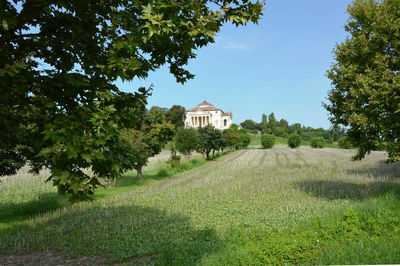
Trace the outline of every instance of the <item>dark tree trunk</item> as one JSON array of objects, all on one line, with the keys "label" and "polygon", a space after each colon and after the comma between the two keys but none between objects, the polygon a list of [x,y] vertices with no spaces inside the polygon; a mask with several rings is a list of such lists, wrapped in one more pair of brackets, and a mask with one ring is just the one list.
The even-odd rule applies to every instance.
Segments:
[{"label": "dark tree trunk", "polygon": [[210,151],[207,151],[206,154],[206,159],[209,160],[209,155]]},{"label": "dark tree trunk", "polygon": [[142,165],[139,165],[137,168],[137,175],[139,180],[142,180]]}]

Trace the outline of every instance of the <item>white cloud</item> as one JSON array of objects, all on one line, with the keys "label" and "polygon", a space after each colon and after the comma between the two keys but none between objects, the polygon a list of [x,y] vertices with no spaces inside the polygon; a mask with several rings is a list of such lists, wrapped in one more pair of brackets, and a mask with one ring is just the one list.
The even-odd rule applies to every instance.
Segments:
[{"label": "white cloud", "polygon": [[248,51],[252,50],[252,48],[251,46],[247,44],[242,42],[232,41],[226,41],[223,46],[225,49],[230,50],[237,50]]}]

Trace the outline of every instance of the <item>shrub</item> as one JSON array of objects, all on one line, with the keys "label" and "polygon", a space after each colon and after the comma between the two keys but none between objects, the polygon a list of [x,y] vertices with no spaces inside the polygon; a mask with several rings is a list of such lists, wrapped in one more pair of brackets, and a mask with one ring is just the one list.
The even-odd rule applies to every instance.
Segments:
[{"label": "shrub", "polygon": [[171,154],[170,159],[166,162],[173,168],[179,168],[180,166],[181,160],[181,156],[177,155],[177,152],[174,141],[173,143],[172,141],[170,145]]},{"label": "shrub", "polygon": [[177,131],[175,138],[175,144],[176,150],[185,155],[188,156],[190,155],[192,151],[196,150],[198,143],[198,135],[196,130],[191,128],[187,128],[187,129],[183,128],[179,128]]},{"label": "shrub", "polygon": [[269,149],[273,147],[275,143],[275,137],[272,135],[262,135],[261,138],[261,144],[264,149]]},{"label": "shrub", "polygon": [[302,140],[299,134],[291,134],[288,139],[288,143],[289,147],[294,148],[299,147],[301,144]]},{"label": "shrub", "polygon": [[251,139],[250,135],[246,134],[241,134],[240,137],[238,144],[237,143],[236,149],[245,148],[250,144]]},{"label": "shrub", "polygon": [[311,147],[316,148],[323,148],[325,145],[325,141],[323,137],[314,137],[316,138],[312,138],[310,142],[311,143]]},{"label": "shrub", "polygon": [[345,149],[349,149],[353,147],[351,143],[348,139],[347,137],[343,137],[339,139],[338,142],[339,147]]}]

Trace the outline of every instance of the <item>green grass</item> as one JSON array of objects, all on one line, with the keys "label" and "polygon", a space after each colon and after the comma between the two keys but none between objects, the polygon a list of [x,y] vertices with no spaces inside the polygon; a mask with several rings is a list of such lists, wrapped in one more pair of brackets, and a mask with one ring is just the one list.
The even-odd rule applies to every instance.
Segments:
[{"label": "green grass", "polygon": [[[135,181],[134,172],[120,180],[116,187],[98,191],[94,201],[70,205],[56,195],[51,185],[42,183],[45,176],[38,178],[27,176],[4,178],[0,186],[0,213],[8,208],[8,218],[16,214],[17,220],[0,219],[0,254],[28,254],[50,250],[69,258],[74,257],[95,256],[106,259],[109,263],[136,263],[186,265],[247,265],[284,264],[379,264],[400,262],[400,208],[399,164],[388,165],[382,162],[387,156],[381,152],[374,152],[362,161],[351,161],[354,151],[327,148],[323,149],[299,148],[294,150],[280,147],[269,150],[239,150],[208,162],[204,160],[188,163],[186,171],[167,169],[163,162],[155,162],[146,169],[144,182]],[[42,205],[36,201],[49,202],[60,201],[62,205]]]}]

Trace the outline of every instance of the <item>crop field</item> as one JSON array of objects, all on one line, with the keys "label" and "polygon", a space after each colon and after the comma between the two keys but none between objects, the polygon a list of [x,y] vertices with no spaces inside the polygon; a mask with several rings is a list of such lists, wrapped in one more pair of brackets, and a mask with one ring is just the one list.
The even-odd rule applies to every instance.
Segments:
[{"label": "crop field", "polygon": [[38,178],[22,172],[18,176],[2,178],[0,185],[0,262],[38,263],[129,264],[213,265],[312,264],[371,264],[400,263],[400,164],[385,164],[386,155],[382,152],[374,152],[361,161],[350,161],[355,151],[329,148],[313,149],[304,146],[298,149],[289,149],[284,145],[278,145],[272,150],[251,149],[235,151],[209,162],[199,159],[191,169],[172,175],[160,175],[163,160],[154,160],[145,171],[145,177],[153,182],[136,182],[134,173],[128,174],[118,182],[116,187],[98,191],[94,200],[71,205],[63,198],[57,194],[51,184],[43,183],[47,172]]}]

